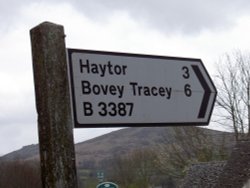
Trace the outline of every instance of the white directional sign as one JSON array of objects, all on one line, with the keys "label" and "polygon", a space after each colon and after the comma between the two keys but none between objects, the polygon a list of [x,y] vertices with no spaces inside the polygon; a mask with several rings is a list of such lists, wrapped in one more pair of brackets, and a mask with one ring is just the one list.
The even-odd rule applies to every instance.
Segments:
[{"label": "white directional sign", "polygon": [[99,127],[138,126],[152,126],[157,125],[161,126],[179,124],[192,125],[196,124],[205,125],[209,123],[216,96],[216,89],[200,59],[145,55],[82,50],[68,49],[68,53],[70,72],[73,111],[75,127]]}]

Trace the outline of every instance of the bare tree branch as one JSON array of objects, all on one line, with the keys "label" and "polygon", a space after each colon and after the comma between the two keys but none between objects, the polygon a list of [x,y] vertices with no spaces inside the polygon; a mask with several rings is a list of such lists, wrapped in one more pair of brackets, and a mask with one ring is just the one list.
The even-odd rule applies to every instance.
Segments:
[{"label": "bare tree branch", "polygon": [[218,91],[217,104],[217,110],[222,112],[219,116],[223,115],[226,121],[228,120],[231,122],[230,124],[233,128],[235,135],[236,140],[241,139],[242,135],[246,135],[250,138],[250,55],[246,53],[244,55],[241,51],[237,51],[231,54],[226,54],[221,58],[217,64],[217,71],[216,82]]}]

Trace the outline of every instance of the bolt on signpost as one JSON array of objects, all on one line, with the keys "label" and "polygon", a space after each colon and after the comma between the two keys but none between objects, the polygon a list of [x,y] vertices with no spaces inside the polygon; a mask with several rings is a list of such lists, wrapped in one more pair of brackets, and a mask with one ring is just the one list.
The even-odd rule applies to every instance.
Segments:
[{"label": "bolt on signpost", "polygon": [[76,188],[77,186],[75,162],[75,157],[73,137],[72,122],[70,106],[70,101],[68,84],[67,65],[66,53],[64,37],[65,37],[63,26],[45,22],[30,30],[32,49],[33,65],[36,100],[36,105],[38,116],[39,141],[40,151],[41,171],[43,188]]}]

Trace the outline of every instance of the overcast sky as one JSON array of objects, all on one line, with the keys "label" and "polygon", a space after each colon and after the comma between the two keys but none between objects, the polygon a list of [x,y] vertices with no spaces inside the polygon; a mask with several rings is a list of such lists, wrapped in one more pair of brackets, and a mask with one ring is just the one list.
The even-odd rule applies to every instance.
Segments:
[{"label": "overcast sky", "polygon": [[[75,48],[151,54],[173,56],[201,58],[212,77],[214,73],[214,63],[224,53],[237,49],[250,51],[250,0],[201,0],[176,0],[172,1],[168,0],[93,0],[89,1],[85,0],[44,0],[40,1],[28,0],[0,0],[0,7],[0,88],[0,155],[19,149],[23,146],[38,143],[34,89],[29,30],[44,21],[48,21],[63,25],[65,30],[67,47]],[[76,143],[113,130],[109,129],[80,129],[74,130]]]}]

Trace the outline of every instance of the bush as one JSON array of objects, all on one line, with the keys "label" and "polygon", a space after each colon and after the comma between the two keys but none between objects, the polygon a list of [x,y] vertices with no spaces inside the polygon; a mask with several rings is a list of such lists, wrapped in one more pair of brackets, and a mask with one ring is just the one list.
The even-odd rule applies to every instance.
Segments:
[{"label": "bush", "polygon": [[35,188],[40,188],[42,187],[41,180],[39,163],[28,161],[30,162],[16,161],[3,161],[5,162],[0,162],[0,187],[9,188],[32,188],[37,187]]}]

